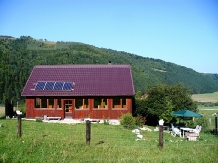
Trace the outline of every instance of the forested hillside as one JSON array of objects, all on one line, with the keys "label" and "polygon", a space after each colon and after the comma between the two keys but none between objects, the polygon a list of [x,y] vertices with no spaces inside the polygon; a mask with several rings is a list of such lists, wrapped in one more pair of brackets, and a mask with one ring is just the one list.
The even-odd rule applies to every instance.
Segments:
[{"label": "forested hillside", "polygon": [[107,64],[109,61],[113,64],[130,64],[132,69],[135,91],[140,91],[145,93],[148,86],[159,83],[174,84],[179,83],[183,83],[191,89],[195,93],[206,93],[218,91],[218,74],[213,74],[205,75],[188,68],[161,60],[157,59],[143,57],[125,52],[112,50],[113,49],[98,48],[90,45],[74,42],[50,42],[45,39],[37,40],[29,36],[22,36],[19,38],[15,38],[8,36],[0,36],[0,79],[0,100],[8,99],[17,100],[21,99],[20,95],[34,65],[72,64]]}]

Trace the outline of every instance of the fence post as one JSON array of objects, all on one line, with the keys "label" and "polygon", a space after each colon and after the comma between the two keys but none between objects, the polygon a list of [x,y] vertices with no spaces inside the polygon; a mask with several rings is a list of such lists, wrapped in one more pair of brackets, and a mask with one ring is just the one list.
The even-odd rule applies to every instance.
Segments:
[{"label": "fence post", "polygon": [[215,118],[215,134],[218,135],[217,126],[217,115]]},{"label": "fence post", "polygon": [[162,118],[160,121],[159,119],[159,148],[162,149],[164,144],[163,141],[163,124],[164,122]]},{"label": "fence post", "polygon": [[88,119],[86,122],[86,144],[89,145],[90,145],[91,133],[91,123]]},{"label": "fence post", "polygon": [[21,115],[18,115],[18,137],[21,137],[21,132],[22,134],[21,130],[21,126],[22,122],[21,124],[22,118],[21,120]]}]

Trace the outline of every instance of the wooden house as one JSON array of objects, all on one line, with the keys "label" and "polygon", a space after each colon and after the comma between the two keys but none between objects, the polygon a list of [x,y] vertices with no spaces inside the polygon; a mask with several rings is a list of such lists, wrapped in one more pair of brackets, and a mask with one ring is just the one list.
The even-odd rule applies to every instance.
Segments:
[{"label": "wooden house", "polygon": [[78,119],[86,118],[99,119],[119,119],[124,113],[132,113],[132,99],[135,93],[133,83],[131,67],[128,65],[101,64],[103,65],[43,65],[35,66],[32,71],[21,95],[26,97],[26,118],[29,119],[46,116],[53,117],[60,117],[63,119],[67,118]]}]

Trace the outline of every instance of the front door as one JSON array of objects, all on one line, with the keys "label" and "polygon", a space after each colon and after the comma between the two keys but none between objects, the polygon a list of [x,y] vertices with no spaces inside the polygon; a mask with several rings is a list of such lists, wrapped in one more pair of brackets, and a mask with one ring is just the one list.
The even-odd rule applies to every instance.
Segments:
[{"label": "front door", "polygon": [[69,119],[67,118],[72,119],[72,100],[64,100],[65,116],[65,118],[66,118]]}]

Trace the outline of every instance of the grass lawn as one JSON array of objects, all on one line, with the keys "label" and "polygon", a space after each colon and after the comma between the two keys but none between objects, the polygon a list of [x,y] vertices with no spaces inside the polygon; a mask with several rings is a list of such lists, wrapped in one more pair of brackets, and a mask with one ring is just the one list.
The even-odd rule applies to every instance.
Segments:
[{"label": "grass lawn", "polygon": [[136,135],[129,130],[123,129],[121,125],[116,126],[114,125],[94,124],[91,125],[91,142],[90,146],[86,145],[85,134],[86,127],[85,124],[78,124],[74,125],[62,124],[47,123],[23,120],[22,123],[22,138],[17,138],[17,120],[9,119],[11,120],[0,120],[0,124],[4,124],[0,129],[0,162],[11,162],[9,163],[18,162],[59,162],[100,163],[119,163],[123,162],[127,163],[146,162],[168,162],[166,163],[175,162],[190,162],[203,163],[208,162],[212,163],[218,162],[217,152],[218,154],[218,137],[209,134],[201,133],[201,136],[198,141],[185,141],[184,139],[177,137],[173,137],[168,133],[164,133],[164,147],[161,151],[158,147],[159,133],[157,132],[141,131],[141,134],[144,136],[145,140],[136,141]]}]

